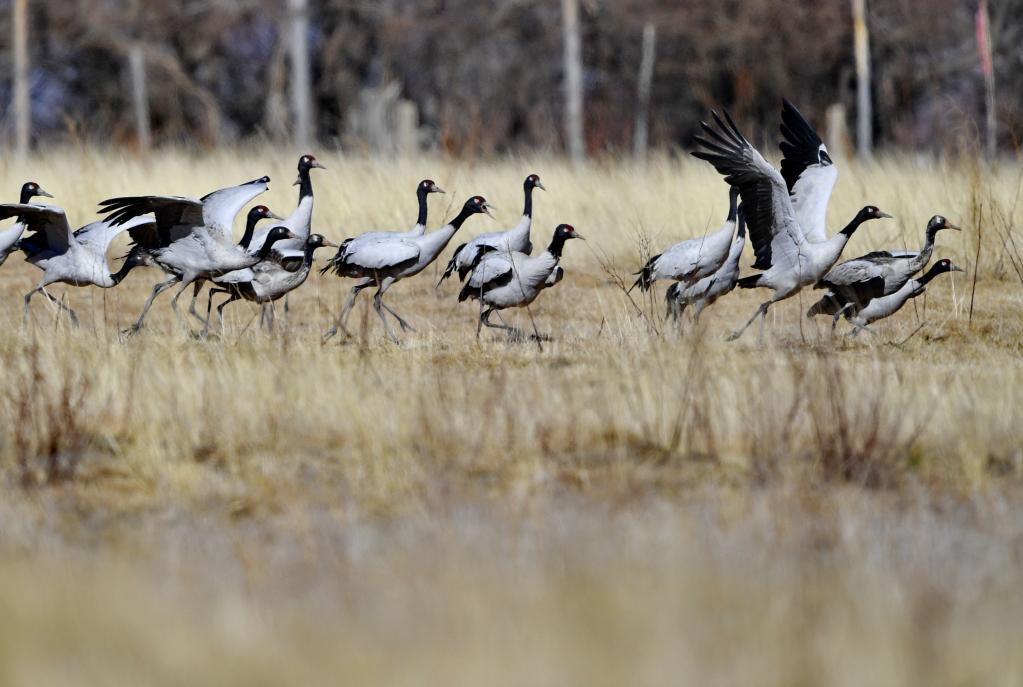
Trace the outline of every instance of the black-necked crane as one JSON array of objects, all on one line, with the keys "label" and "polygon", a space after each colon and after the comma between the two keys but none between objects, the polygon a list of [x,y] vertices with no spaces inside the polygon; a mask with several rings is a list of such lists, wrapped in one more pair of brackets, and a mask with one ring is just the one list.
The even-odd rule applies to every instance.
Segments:
[{"label": "black-necked crane", "polygon": [[347,240],[346,244],[358,242],[369,242],[384,238],[413,238],[421,236],[426,232],[428,213],[428,204],[427,199],[430,194],[437,193],[446,193],[433,180],[424,179],[417,186],[416,192],[418,212],[416,222],[408,231],[374,231],[366,232]]},{"label": "black-necked crane", "polygon": [[739,188],[749,235],[754,248],[756,258],[753,267],[764,272],[739,279],[739,288],[770,288],[773,292],[771,299],[762,303],[743,327],[730,336],[729,340],[737,339],[759,316],[761,320],[760,335],[762,340],[767,311],[771,305],[794,295],[804,287],[815,283],[834,265],[851,236],[866,221],[890,216],[873,206],[866,206],[838,233],[825,241],[814,243],[808,242],[796,216],[785,180],[742,135],[726,112],[727,125],[713,112],[716,128],[702,122],[707,137],[695,137],[703,149],[692,153],[696,157],[710,162],[725,178],[728,183]]},{"label": "black-necked crane", "polygon": [[897,251],[876,251],[838,264],[819,280],[815,288],[828,290],[821,301],[830,301],[829,308],[810,307],[808,317],[818,314],[833,314],[832,330],[842,315],[853,315],[873,300],[897,293],[916,274],[927,266],[932,254],[937,233],[944,229],[960,230],[943,216],[935,215],[929,221],[926,228],[924,245],[919,252]]},{"label": "black-necked crane", "polygon": [[837,169],[817,132],[793,104],[787,100],[783,100],[780,149],[783,155],[780,171],[788,189],[797,222],[802,229],[806,240],[814,244],[827,240],[826,221],[826,211],[837,177]]},{"label": "black-necked crane", "polygon": [[529,174],[523,182],[524,202],[523,213],[517,225],[509,230],[483,233],[457,247],[437,285],[457,270],[460,282],[470,273],[482,254],[493,250],[522,252],[528,255],[533,251],[530,237],[533,209],[532,196],[534,189],[546,190],[537,174]]},{"label": "black-necked crane", "polygon": [[418,274],[437,258],[466,220],[473,215],[483,213],[490,215],[491,205],[481,196],[474,196],[468,199],[457,216],[440,229],[417,237],[385,237],[364,241],[354,240],[343,242],[338,252],[320,272],[333,271],[338,276],[361,279],[351,291],[343,306],[335,324],[324,335],[325,341],[344,328],[359,291],[377,285],[377,291],[374,297],[374,307],[383,324],[387,336],[393,341],[397,340],[384,314],[384,309],[395,318],[403,331],[412,330],[411,326],[382,300],[384,294],[395,282]]},{"label": "black-necked crane", "polygon": [[[311,232],[311,224],[314,202],[314,198],[311,174],[311,169],[326,169],[312,154],[307,154],[300,157],[297,167],[299,175],[293,185],[299,186],[299,193],[297,205],[291,214],[277,222],[274,226],[286,226],[297,238],[278,242],[277,250],[297,249],[301,250]],[[261,248],[270,229],[266,228],[256,231],[248,247],[251,252],[255,253]]]},{"label": "black-necked crane", "polygon": [[527,306],[533,302],[542,290],[551,286],[548,282],[557,271],[566,240],[583,238],[571,225],[561,224],[556,229],[547,250],[533,257],[522,252],[493,250],[485,253],[479,258],[471,275],[460,291],[458,298],[459,302],[474,298],[480,302],[480,312],[477,328],[478,337],[483,326],[507,330],[511,336],[521,336],[521,330],[507,325],[493,323],[488,319],[494,311]]},{"label": "black-necked crane", "polygon": [[[14,225],[0,232],[0,266],[4,263],[10,254],[18,248],[17,244],[25,230],[25,224],[18,219]],[[23,204],[29,204],[33,197],[54,197],[44,190],[35,182],[30,182],[23,183],[18,203]]]},{"label": "black-necked crane", "polygon": [[729,191],[729,210],[724,224],[717,230],[703,236],[683,241],[675,244],[663,252],[650,258],[641,270],[635,273],[638,277],[631,288],[639,287],[646,292],[655,281],[663,279],[675,280],[689,286],[718,271],[728,256],[735,229],[738,193],[738,188],[732,187]]},{"label": "black-necked crane", "polygon": [[[269,238],[255,255],[233,242],[232,229],[234,218],[246,204],[268,189],[269,177],[263,177],[248,183],[215,191],[200,199],[172,196],[145,196],[116,198],[101,202],[102,211],[110,213],[106,220],[117,225],[139,215],[153,213],[156,220],[156,227],[130,228],[129,232],[135,244],[132,250],[170,274],[170,279],[155,286],[131,332],[137,332],[142,326],[147,312],[158,295],[176,284],[181,284],[172,301],[172,309],[181,322],[176,302],[183,291],[196,279],[211,279],[237,269],[248,267],[259,261],[270,248]],[[290,230],[285,228],[276,234],[276,242],[295,236]]]},{"label": "black-necked crane", "polygon": [[866,326],[876,321],[891,316],[903,307],[907,301],[922,294],[928,283],[938,275],[951,272],[964,272],[963,268],[953,265],[949,259],[942,259],[937,262],[920,278],[911,278],[893,293],[870,300],[864,307],[854,310],[843,310],[835,301],[823,298],[812,306],[806,315],[823,314],[844,315],[853,327],[853,336],[862,330],[870,331]]},{"label": "black-necked crane", "polygon": [[[231,302],[242,299],[261,304],[271,304],[296,289],[304,283],[310,271],[314,253],[320,247],[338,247],[320,234],[311,234],[306,240],[302,253],[301,263],[295,269],[288,269],[282,264],[280,254],[276,251],[272,251],[269,256],[252,267],[229,273],[214,280],[215,287],[210,289],[207,310],[207,322],[213,297],[216,293],[226,293],[230,297],[218,305],[217,312],[223,329],[223,309]],[[272,329],[273,321],[272,314],[268,324]]]},{"label": "black-necked crane", "polygon": [[667,314],[677,321],[688,306],[693,305],[694,321],[698,322],[703,310],[734,289],[739,279],[739,263],[746,239],[744,210],[741,205],[737,210],[736,225],[736,236],[730,247],[726,260],[716,272],[690,285],[679,282],[673,283],[666,292]]},{"label": "black-necked crane", "polygon": [[36,287],[24,296],[23,320],[27,321],[31,299],[34,294],[41,293],[61,309],[67,312],[73,325],[78,326],[78,318],[74,310],[45,290],[49,284],[60,283],[81,287],[90,285],[106,288],[116,286],[133,268],[143,264],[137,257],[126,259],[118,271],[111,272],[106,255],[111,242],[121,232],[134,228],[152,227],[154,220],[148,217],[136,217],[124,224],[116,226],[106,221],[93,222],[73,232],[62,208],[36,204],[0,204],[0,220],[17,216],[29,234],[17,243],[26,256],[26,261],[42,270],[43,275]]}]

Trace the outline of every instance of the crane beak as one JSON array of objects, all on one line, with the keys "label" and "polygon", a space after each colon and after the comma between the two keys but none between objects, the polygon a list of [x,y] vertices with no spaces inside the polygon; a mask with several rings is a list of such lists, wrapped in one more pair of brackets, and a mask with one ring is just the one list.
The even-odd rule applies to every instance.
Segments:
[{"label": "crane beak", "polygon": [[964,269],[957,266],[953,265],[950,271],[957,272],[961,272],[965,273]]},{"label": "crane beak", "polygon": [[488,203],[483,206],[483,209],[484,213],[491,217],[493,219],[494,217],[492,213],[491,214],[491,209],[496,209],[495,207]]},{"label": "crane beak", "polygon": [[336,248],[340,246],[337,244],[331,241],[324,239],[322,246],[327,247],[332,247]]},{"label": "crane beak", "polygon": [[443,189],[438,186],[434,185],[429,192],[434,193],[439,193],[444,194],[446,193]]},{"label": "crane beak", "polygon": [[894,218],[893,215],[887,213],[882,211],[880,211],[878,215],[879,218]]},{"label": "crane beak", "polygon": [[327,169],[323,164],[318,161],[314,160],[310,165],[312,168]]},{"label": "crane beak", "polygon": [[271,211],[268,213],[268,217],[274,219],[279,220],[284,222],[285,218],[280,216],[275,213]]},{"label": "crane beak", "polygon": [[961,227],[948,223],[946,223],[944,227],[946,229],[950,229],[958,231],[961,231]]},{"label": "crane beak", "polygon": [[36,195],[44,197],[53,198],[54,196],[41,188],[36,189]]},{"label": "crane beak", "polygon": [[586,240],[584,236],[577,232],[573,232],[572,238],[583,240],[585,241]]},{"label": "crane beak", "polygon": [[539,181],[537,181],[535,185],[537,189],[538,188],[545,191],[547,190],[545,186]]}]

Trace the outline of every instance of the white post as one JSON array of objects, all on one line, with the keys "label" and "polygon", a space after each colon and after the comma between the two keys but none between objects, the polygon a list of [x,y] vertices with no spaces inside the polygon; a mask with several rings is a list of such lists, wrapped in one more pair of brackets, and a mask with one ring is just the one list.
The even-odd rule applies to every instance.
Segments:
[{"label": "white post", "polygon": [[565,108],[565,128],[569,157],[576,162],[581,161],[585,155],[583,137],[583,95],[581,49],[578,10],[578,0],[562,0],[563,36],[566,110]]},{"label": "white post", "polygon": [[857,81],[857,145],[858,153],[861,158],[869,158],[871,154],[872,140],[872,122],[871,77],[869,54],[869,30],[867,22],[866,0],[852,0],[852,7],[854,26],[854,46]]},{"label": "white post", "polygon": [[129,50],[129,66],[134,114],[136,120],[137,142],[140,152],[145,153],[149,151],[151,144],[150,122],[148,104],[145,57],[142,48],[139,44],[133,44]]},{"label": "white post", "polygon": [[290,93],[292,102],[293,126],[293,140],[297,148],[305,152],[312,140],[313,135],[312,126],[310,73],[308,49],[306,43],[308,32],[308,7],[307,0],[288,0],[289,18],[289,51],[291,75],[290,82]]},{"label": "white post", "polygon": [[656,30],[654,24],[647,22],[643,28],[641,58],[638,77],[637,108],[633,146],[634,156],[639,160],[645,160],[648,148],[649,130],[649,107],[655,56]]},{"label": "white post", "polygon": [[28,75],[27,22],[27,0],[14,0],[13,7],[13,22],[14,73],[13,77],[14,85],[14,104],[16,152],[17,157],[24,159],[27,155],[30,142],[30,105]]}]

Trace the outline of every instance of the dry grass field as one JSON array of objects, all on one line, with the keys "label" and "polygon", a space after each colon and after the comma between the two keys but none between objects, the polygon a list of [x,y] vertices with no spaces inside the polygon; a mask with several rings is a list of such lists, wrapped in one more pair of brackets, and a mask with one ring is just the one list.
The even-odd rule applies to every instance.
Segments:
[{"label": "dry grass field", "polygon": [[[390,162],[320,154],[314,228],[335,241],[371,229],[404,229],[415,220],[415,183],[430,176],[449,192],[431,199],[431,229],[475,192],[496,204],[497,221],[472,217],[441,258],[468,235],[513,225],[521,208],[521,178],[535,170],[550,191],[537,194],[533,242],[544,245],[558,222],[570,222],[589,239],[565,248],[566,279],[511,320],[554,337],[542,347],[486,332],[475,338],[475,305],[456,303],[453,280],[435,291],[436,269],[391,288],[388,302],[418,328],[398,345],[387,342],[366,297],[353,313],[354,339],[320,342],[350,282],[315,274],[291,300],[290,327],[270,335],[259,329],[252,304],[232,305],[224,334],[200,339],[176,325],[165,296],[153,309],[145,333],[125,341],[117,333],[136,316],[159,273],[138,269],[113,290],[54,287],[83,318],[77,331],[42,298],[33,299],[32,324],[21,327],[21,299],[39,276],[15,254],[0,270],[0,685],[356,684],[533,685],[1023,685],[1023,273],[1019,167],[884,158],[867,167],[844,163],[829,216],[836,227],[869,202],[897,217],[864,225],[846,251],[849,257],[877,248],[918,246],[928,217],[941,212],[965,231],[939,233],[935,257],[950,257],[968,271],[936,279],[926,293],[869,336],[831,338],[826,324],[801,317],[814,293],[773,308],[764,347],[754,329],[734,344],[723,337],[747,318],[766,292],[736,292],[680,332],[663,320],[663,284],[651,298],[617,286],[655,249],[721,224],[728,190],[707,164],[664,156],[643,168],[608,159],[580,169],[546,158],[466,163],[441,158]],[[145,162],[93,150],[58,150],[26,166],[0,162],[0,184],[10,199],[29,177],[54,194],[76,226],[92,220],[100,198],[146,192],[194,195],[269,173],[272,191],[259,200],[284,215],[295,203],[294,157],[233,151],[201,156],[167,152]]]}]

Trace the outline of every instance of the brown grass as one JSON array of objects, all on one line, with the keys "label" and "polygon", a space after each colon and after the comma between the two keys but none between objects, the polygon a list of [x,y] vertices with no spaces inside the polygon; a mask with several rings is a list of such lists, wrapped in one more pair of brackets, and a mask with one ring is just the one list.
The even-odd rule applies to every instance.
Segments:
[{"label": "brown grass", "polygon": [[[387,343],[366,297],[353,314],[354,341],[319,344],[349,282],[314,275],[292,301],[291,329],[271,336],[257,329],[253,305],[231,305],[226,334],[199,341],[176,326],[165,299],[154,308],[146,334],[125,342],[116,333],[133,319],[158,275],[141,269],[112,291],[55,288],[83,317],[79,331],[36,298],[30,328],[20,328],[21,298],[38,274],[14,256],[0,270],[0,417],[6,430],[0,438],[0,684],[764,684],[1020,684],[1023,679],[1023,574],[1023,386],[1016,171],[956,164],[884,160],[869,168],[845,164],[833,205],[835,224],[869,201],[900,218],[861,229],[848,253],[919,244],[927,218],[938,211],[966,228],[962,235],[939,234],[938,251],[971,271],[938,281],[869,339],[830,338],[826,325],[802,319],[812,293],[772,310],[766,348],[750,338],[728,345],[722,336],[753,311],[761,293],[734,293],[706,312],[698,330],[679,332],[663,321],[662,292],[630,302],[618,287],[647,251],[716,226],[725,212],[726,188],[704,165],[661,158],[645,169],[610,160],[576,170],[556,160],[503,160],[476,164],[437,159],[389,162],[320,155],[330,170],[317,176],[316,229],[334,240],[368,229],[404,228],[414,216],[414,183],[429,176],[447,189],[430,222],[474,192],[495,202],[500,223],[470,219],[465,235],[513,223],[525,173],[537,171],[551,191],[538,197],[535,241],[543,245],[557,222],[569,221],[590,239],[566,246],[566,279],[531,308],[538,327],[555,338],[541,350],[490,333],[474,338],[475,307],[456,303],[451,282],[434,291],[434,270],[391,289],[388,301],[419,328],[398,346]],[[54,193],[78,226],[92,219],[96,200],[129,191],[197,194],[268,172],[275,179],[264,201],[280,213],[292,206],[292,157],[162,154],[145,164],[96,151],[53,151],[31,169],[0,166],[0,186],[14,190],[29,176]],[[983,260],[969,318],[975,256]],[[509,316],[528,328],[525,312]]]}]

